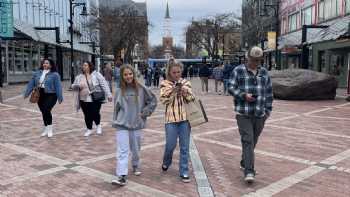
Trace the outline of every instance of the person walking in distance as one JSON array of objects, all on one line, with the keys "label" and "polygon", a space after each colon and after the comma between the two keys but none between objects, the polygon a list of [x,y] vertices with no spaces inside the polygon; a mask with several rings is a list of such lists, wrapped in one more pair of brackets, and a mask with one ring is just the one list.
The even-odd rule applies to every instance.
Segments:
[{"label": "person walking in distance", "polygon": [[213,75],[215,82],[215,92],[219,94],[220,96],[221,94],[221,90],[218,90],[218,86],[220,89],[223,79],[223,69],[221,65],[219,63],[213,70]]},{"label": "person walking in distance", "polygon": [[27,86],[26,90],[24,94],[24,98],[26,98],[30,95],[34,88],[39,87],[40,89],[40,95],[38,103],[38,106],[42,114],[43,119],[44,127],[43,131],[41,135],[42,137],[47,136],[49,139],[53,136],[52,117],[51,111],[55,105],[57,101],[61,104],[63,100],[62,87],[60,79],[60,75],[56,72],[56,67],[53,61],[49,59],[44,59],[39,71],[35,72],[32,78],[29,82]]},{"label": "person walking in distance", "polygon": [[258,139],[263,130],[265,122],[270,115],[272,110],[273,95],[271,79],[268,73],[268,70],[260,65],[263,57],[263,52],[261,48],[257,46],[250,48],[246,55],[247,59],[247,63],[236,67],[233,71],[233,76],[229,84],[229,93],[234,96],[236,118],[241,138],[242,150],[242,159],[240,163],[240,168],[244,170],[244,179],[247,183],[251,183],[254,181],[256,173],[255,168],[255,162],[254,150],[258,142]]},{"label": "person walking in distance", "polygon": [[[105,99],[106,97],[110,103],[112,100],[112,95],[108,86],[108,84],[104,77],[98,72],[95,70],[95,66],[90,62],[84,62],[82,66],[82,73],[76,77],[72,87],[75,92],[75,104],[77,112],[81,108],[84,114],[85,123],[87,128],[84,134],[85,137],[89,137],[92,133],[93,121],[96,125],[96,133],[101,136],[102,132],[102,127],[100,123],[101,119],[100,111],[102,103],[106,102]],[[93,95],[96,93],[100,93],[100,95],[105,96],[100,99],[96,98],[98,97]]]},{"label": "person walking in distance", "polygon": [[103,76],[104,74],[105,79],[107,82],[109,86],[110,90],[111,93],[112,91],[112,87],[113,75],[113,71],[112,67],[110,63],[107,63],[103,71]]},{"label": "person walking in distance", "polygon": [[228,87],[232,71],[233,71],[234,67],[234,66],[227,61],[226,60],[224,65],[223,72],[223,77],[224,89],[224,93],[227,97],[228,93]]},{"label": "person walking in distance", "polygon": [[116,156],[117,160],[116,171],[117,179],[112,179],[112,184],[124,185],[127,183],[129,152],[130,149],[132,153],[132,161],[133,173],[137,176],[141,175],[140,166],[140,157],[142,130],[145,126],[146,122],[146,118],[150,116],[154,111],[157,105],[157,100],[154,94],[147,88],[137,81],[137,77],[134,68],[129,65],[123,65],[121,68],[121,81],[120,88],[117,89],[114,101],[114,112],[112,126],[117,129],[116,136],[117,152]]},{"label": "person walking in distance", "polygon": [[199,72],[199,76],[201,80],[202,92],[204,92],[208,93],[208,80],[210,75],[210,71],[207,64],[202,64],[204,65],[201,65]]},{"label": "person walking in distance", "polygon": [[189,155],[189,148],[190,136],[191,128],[186,116],[185,102],[189,102],[194,100],[191,87],[191,83],[185,79],[181,79],[182,69],[182,64],[174,61],[169,61],[167,67],[166,76],[166,80],[162,81],[160,87],[160,100],[165,106],[165,122],[166,142],[164,154],[163,159],[162,169],[165,173],[168,169],[172,163],[173,152],[175,148],[177,143],[177,139],[179,138],[180,151],[179,174],[183,182],[190,182],[188,163]]},{"label": "person walking in distance", "polygon": [[118,88],[120,84],[120,67],[122,64],[122,62],[119,58],[116,62],[114,69],[114,78],[116,86],[116,88]]}]

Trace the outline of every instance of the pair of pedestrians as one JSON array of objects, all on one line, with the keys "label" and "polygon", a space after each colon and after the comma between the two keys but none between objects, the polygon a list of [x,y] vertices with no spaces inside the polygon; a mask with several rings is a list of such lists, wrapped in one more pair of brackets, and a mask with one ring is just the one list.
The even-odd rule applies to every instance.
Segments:
[{"label": "pair of pedestrians", "polygon": [[[112,184],[124,185],[127,183],[128,169],[128,156],[131,149],[132,154],[132,169],[135,176],[141,175],[140,164],[140,155],[142,130],[145,126],[147,117],[151,115],[157,106],[157,100],[154,94],[147,88],[138,82],[133,67],[129,66],[122,66],[121,71],[121,81],[120,88],[116,90],[116,95],[114,99],[114,104],[113,127],[117,129],[116,139],[117,143],[117,160],[116,171],[117,179],[112,180]],[[184,103],[194,99],[191,88],[190,82],[184,79],[181,79],[182,65],[173,61],[169,61],[166,72],[166,80],[162,81],[160,91],[160,101],[166,106],[165,119],[166,144],[161,167],[164,172],[171,166],[173,153],[179,137],[180,151],[180,156],[179,175],[183,182],[190,182],[188,165],[190,133],[191,129],[187,118]]]},{"label": "pair of pedestrians", "polygon": [[[84,62],[82,66],[82,74],[78,75],[72,85],[72,89],[75,90],[75,102],[76,110],[82,109],[87,129],[86,130],[84,136],[88,137],[92,132],[93,121],[95,122],[97,130],[97,134],[102,134],[102,128],[100,122],[101,118],[100,111],[102,103],[106,102],[105,99],[97,100],[93,98],[93,93],[98,93],[111,102],[112,100],[112,96],[107,82],[101,74],[95,70],[95,66],[90,62]],[[34,73],[32,78],[28,84],[24,94],[24,98],[27,98],[35,88],[38,88],[40,93],[39,99],[37,103],[43,118],[44,128],[41,137],[47,136],[49,138],[53,137],[52,116],[51,112],[57,101],[62,104],[63,100],[62,87],[60,77],[56,70],[57,70],[53,61],[49,59],[45,59],[42,64],[42,65],[38,71]]]}]

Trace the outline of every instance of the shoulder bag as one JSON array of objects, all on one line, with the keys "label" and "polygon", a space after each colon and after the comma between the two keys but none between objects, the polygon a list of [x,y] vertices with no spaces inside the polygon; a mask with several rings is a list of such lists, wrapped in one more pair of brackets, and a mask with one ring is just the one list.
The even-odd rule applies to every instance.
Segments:
[{"label": "shoulder bag", "polygon": [[45,76],[45,77],[42,83],[39,84],[35,87],[33,89],[30,97],[29,100],[32,103],[38,103],[38,102],[40,98],[40,88],[42,84],[44,84],[45,81],[47,77],[48,73]]},{"label": "shoulder bag", "polygon": [[[85,76],[89,90],[90,90],[91,94],[90,94],[92,98],[93,101],[98,102],[103,102],[105,99],[105,92],[104,94],[102,87],[101,90],[103,91],[101,92],[96,91],[92,92],[91,91],[92,91],[90,87],[90,85],[88,81],[86,74]],[[99,81],[99,86],[101,87],[100,82]]]}]

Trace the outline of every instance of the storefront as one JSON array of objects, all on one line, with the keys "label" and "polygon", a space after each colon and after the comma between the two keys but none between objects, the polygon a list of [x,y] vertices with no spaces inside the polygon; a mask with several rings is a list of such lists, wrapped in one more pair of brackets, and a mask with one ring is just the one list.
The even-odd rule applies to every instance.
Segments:
[{"label": "storefront", "polygon": [[312,69],[321,72],[327,73],[335,76],[338,80],[338,86],[343,88],[347,87],[348,67],[350,60],[350,41],[330,41],[326,42],[318,43],[313,44],[313,57],[314,55],[313,62],[314,63]]},{"label": "storefront", "polygon": [[[4,83],[6,84],[26,82],[32,77],[33,71],[39,69],[42,60],[46,57],[51,59],[55,62],[63,62],[59,65],[57,65],[59,72],[65,80],[70,79],[70,63],[71,65],[70,56],[70,44],[56,44],[56,36],[54,31],[45,31],[36,30],[31,25],[20,23],[20,21],[16,21],[15,26],[15,37],[10,40],[6,40],[2,41],[2,59],[4,67]],[[83,61],[91,61],[92,49],[89,45],[81,44],[78,41],[79,37],[76,37],[74,44],[74,64],[73,71],[75,77],[80,71],[80,67]],[[62,59],[58,61],[58,55],[57,51],[58,47],[62,52]]]}]

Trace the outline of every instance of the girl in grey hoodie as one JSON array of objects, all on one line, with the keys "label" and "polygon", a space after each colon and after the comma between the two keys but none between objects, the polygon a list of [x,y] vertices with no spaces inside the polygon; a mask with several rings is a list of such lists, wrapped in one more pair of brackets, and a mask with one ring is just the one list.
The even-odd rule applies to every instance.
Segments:
[{"label": "girl in grey hoodie", "polygon": [[132,155],[132,163],[134,175],[138,176],[141,174],[140,167],[140,162],[141,136],[141,131],[145,126],[146,118],[152,114],[155,109],[157,104],[157,100],[154,94],[148,89],[137,81],[136,73],[133,67],[129,65],[123,65],[120,70],[121,82],[120,87],[117,88],[114,103],[114,112],[112,126],[117,129],[116,137],[117,147],[117,159],[116,174],[118,178],[112,181],[112,184],[125,185],[127,181],[128,169],[128,161],[129,149],[131,149]]}]

